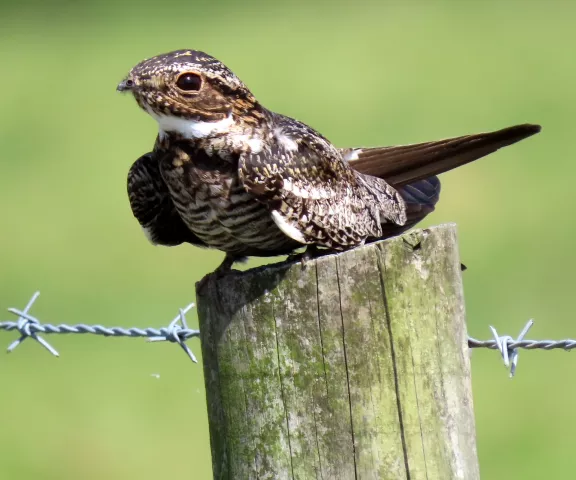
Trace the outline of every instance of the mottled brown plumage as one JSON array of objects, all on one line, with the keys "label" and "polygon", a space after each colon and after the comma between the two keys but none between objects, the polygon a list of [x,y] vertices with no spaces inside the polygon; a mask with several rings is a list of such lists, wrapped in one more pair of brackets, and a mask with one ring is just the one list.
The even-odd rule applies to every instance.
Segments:
[{"label": "mottled brown plumage", "polygon": [[539,126],[522,125],[495,132],[409,146],[360,149],[338,149],[320,134],[301,122],[265,109],[239,79],[222,63],[202,52],[182,50],[145,60],[134,67],[117,89],[131,92],[140,106],[158,121],[160,129],[153,151],[140,158],[131,169],[127,180],[132,211],[154,244],[175,245],[186,242],[227,252],[227,269],[237,257],[286,254],[306,244],[333,250],[345,250],[372,240],[398,234],[418,222],[433,210],[439,197],[440,183],[435,175],[478,158],[538,132]]}]

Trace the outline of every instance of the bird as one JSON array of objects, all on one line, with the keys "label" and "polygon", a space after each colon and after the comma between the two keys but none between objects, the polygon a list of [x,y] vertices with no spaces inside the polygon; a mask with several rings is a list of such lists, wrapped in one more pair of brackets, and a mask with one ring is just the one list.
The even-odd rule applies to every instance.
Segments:
[{"label": "bird", "polygon": [[222,276],[237,262],[252,256],[264,257],[293,254],[304,246],[312,252],[341,252],[378,240],[398,235],[415,225],[434,210],[440,195],[440,182],[437,175],[475,160],[538,133],[542,127],[532,124],[521,124],[495,131],[402,146],[339,148],[314,129],[297,120],[265,108],[233,71],[215,58],[201,51],[183,49],[155,56],[136,64],[116,87],[118,91],[132,94],[139,107],[157,121],[159,129],[152,150],[138,158],[129,169],[127,187],[131,210],[150,242],[155,245],[176,246],[184,243],[223,251],[226,257],[214,273]]}]

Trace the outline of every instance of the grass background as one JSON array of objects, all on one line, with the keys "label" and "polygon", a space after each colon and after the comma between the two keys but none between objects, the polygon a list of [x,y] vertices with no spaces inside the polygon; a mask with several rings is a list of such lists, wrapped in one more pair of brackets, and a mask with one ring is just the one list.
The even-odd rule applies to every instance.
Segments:
[{"label": "grass background", "polygon": [[[266,106],[309,123],[339,146],[409,143],[533,122],[544,125],[542,134],[443,177],[443,199],[426,224],[458,222],[462,260],[469,267],[465,279],[469,334],[487,339],[491,323],[503,333],[517,334],[529,317],[536,320],[530,338],[576,337],[573,308],[576,222],[573,216],[575,163],[573,141],[576,130],[575,3],[559,0],[324,2],[143,1],[87,2],[58,1],[0,2],[0,307],[23,306],[36,288],[43,292],[33,312],[45,322],[151,326],[166,325],[179,308],[194,299],[194,282],[218,265],[222,255],[189,247],[155,248],[148,244],[130,213],[125,191],[125,176],[132,161],[152,147],[156,126],[129,98],[115,94],[116,83],[142,58],[178,48],[197,48],[218,57],[234,70]],[[60,336],[49,339],[63,356],[57,360],[29,340],[10,356],[0,354],[0,479],[33,479],[212,478],[202,368],[191,365],[178,347],[135,340]],[[575,385],[576,358],[564,352],[522,352],[517,378],[510,381],[495,351],[475,351],[472,358],[474,396],[481,470],[484,479],[566,478],[574,467]],[[17,335],[0,332],[0,344],[7,344]],[[198,342],[189,342],[198,354]]]}]

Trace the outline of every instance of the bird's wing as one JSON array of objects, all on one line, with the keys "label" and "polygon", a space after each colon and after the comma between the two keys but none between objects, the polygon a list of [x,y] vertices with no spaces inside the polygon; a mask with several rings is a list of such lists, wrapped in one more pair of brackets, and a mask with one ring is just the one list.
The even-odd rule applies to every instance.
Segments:
[{"label": "bird's wing", "polygon": [[161,175],[157,158],[154,153],[147,153],[135,161],[128,173],[127,185],[130,204],[132,211],[151,243],[160,245],[173,246],[187,242],[199,246],[207,246],[188,229],[178,214],[173,204],[167,187]]},{"label": "bird's wing", "polygon": [[401,224],[405,221],[404,203],[398,193],[382,180],[366,176],[354,171],[343,159],[339,151],[329,142],[304,124],[287,118],[278,122],[273,141],[258,151],[242,155],[239,162],[239,176],[247,191],[268,207],[275,222],[286,235],[303,244],[313,244],[332,249],[344,249],[361,244],[369,237],[379,237],[381,232],[380,222],[393,222]]},{"label": "bird's wing", "polygon": [[402,197],[405,203],[407,219],[405,224],[401,226],[391,224],[382,224],[382,238],[386,238],[400,234],[417,224],[435,210],[435,206],[439,199],[441,187],[440,181],[436,175],[425,179],[419,180],[403,186],[398,187],[398,192]]},{"label": "bird's wing", "polygon": [[457,137],[443,140],[410,145],[370,148],[342,149],[341,153],[354,169],[362,173],[386,179],[388,183],[396,188],[423,179],[442,173],[485,156],[501,148],[515,143],[539,132],[542,128],[537,125],[525,124],[507,128],[497,131]]}]

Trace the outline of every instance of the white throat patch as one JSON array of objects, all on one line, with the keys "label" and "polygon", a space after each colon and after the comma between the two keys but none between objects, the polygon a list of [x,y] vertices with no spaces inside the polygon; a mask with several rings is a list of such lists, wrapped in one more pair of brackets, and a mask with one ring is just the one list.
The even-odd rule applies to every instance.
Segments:
[{"label": "white throat patch", "polygon": [[155,112],[146,105],[147,112],[159,123],[159,135],[161,139],[165,137],[168,132],[175,132],[185,138],[190,140],[207,138],[215,136],[219,134],[227,134],[228,140],[232,145],[240,149],[247,145],[250,153],[258,153],[262,151],[263,145],[262,140],[257,137],[253,137],[233,130],[234,121],[231,114],[221,120],[212,122],[186,119],[183,119],[173,116],[162,115]]},{"label": "white throat patch", "polygon": [[162,138],[167,132],[175,132],[188,139],[197,139],[206,138],[214,135],[228,132],[234,121],[231,114],[221,120],[212,122],[179,118],[174,116],[170,116],[158,114],[148,107],[146,107],[147,112],[159,123],[159,134]]}]

